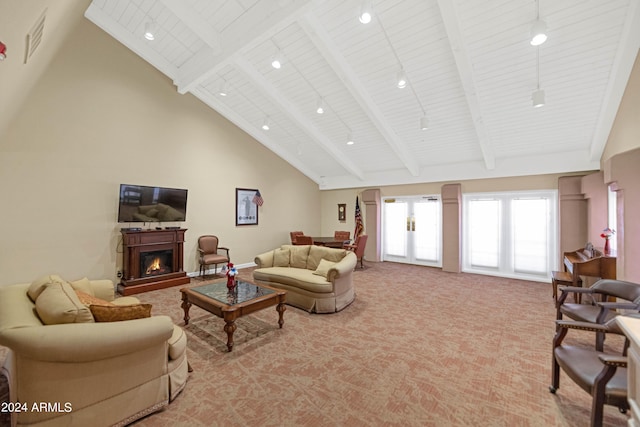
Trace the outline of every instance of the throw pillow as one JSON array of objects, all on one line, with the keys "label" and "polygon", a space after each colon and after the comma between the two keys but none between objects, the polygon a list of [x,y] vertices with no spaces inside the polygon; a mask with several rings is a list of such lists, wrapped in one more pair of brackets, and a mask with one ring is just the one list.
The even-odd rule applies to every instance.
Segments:
[{"label": "throw pillow", "polygon": [[95,296],[94,290],[93,289],[88,278],[84,277],[84,278],[74,281],[69,282],[74,290],[78,290],[83,292],[88,295]]},{"label": "throw pillow", "polygon": [[281,249],[275,249],[274,252],[274,261],[273,266],[276,267],[289,267],[290,251],[289,249],[283,249],[279,248]]},{"label": "throw pillow", "polygon": [[296,268],[306,269],[307,265],[307,259],[309,252],[311,246],[303,245],[301,246],[295,246],[291,247],[290,264],[291,267]]},{"label": "throw pillow", "polygon": [[313,274],[321,276],[327,278],[328,272],[336,263],[334,262],[329,261],[325,259],[322,259],[319,264],[317,268],[313,273]]},{"label": "throw pillow", "polygon": [[120,306],[111,306],[95,305],[91,304],[89,308],[94,317],[96,322],[110,322],[132,320],[151,317],[151,312],[152,304],[140,304]]},{"label": "throw pillow", "polygon": [[36,311],[42,322],[46,325],[70,323],[93,323],[94,319],[88,307],[84,306],[69,283],[65,282],[54,282],[46,285],[38,297],[35,302]]},{"label": "throw pillow", "polygon": [[39,278],[33,281],[27,291],[29,297],[34,303],[40,294],[44,289],[46,284],[58,282],[56,283],[60,283],[65,282],[60,276],[56,275],[47,275]]},{"label": "throw pillow", "polygon": [[94,296],[86,293],[77,289],[75,289],[76,294],[78,298],[82,304],[88,307],[91,305],[114,306],[112,303]]}]

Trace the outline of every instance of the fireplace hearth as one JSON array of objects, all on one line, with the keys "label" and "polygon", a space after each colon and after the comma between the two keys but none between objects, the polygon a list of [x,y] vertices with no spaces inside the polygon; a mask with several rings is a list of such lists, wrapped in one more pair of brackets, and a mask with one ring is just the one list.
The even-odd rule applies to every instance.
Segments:
[{"label": "fireplace hearth", "polygon": [[191,281],[183,270],[183,249],[185,229],[165,229],[163,230],[122,230],[123,242],[123,265],[124,275],[118,286],[118,292],[123,295],[129,295],[157,289],[186,284]]}]

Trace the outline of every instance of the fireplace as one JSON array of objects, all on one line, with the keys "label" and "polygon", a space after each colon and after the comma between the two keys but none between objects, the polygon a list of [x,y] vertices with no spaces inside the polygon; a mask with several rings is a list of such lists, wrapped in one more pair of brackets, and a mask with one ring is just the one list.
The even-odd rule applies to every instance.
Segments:
[{"label": "fireplace", "polygon": [[173,254],[173,250],[171,249],[165,250],[153,251],[141,253],[140,258],[140,272],[142,277],[156,276],[173,272],[172,262]]},{"label": "fireplace", "polygon": [[190,279],[183,270],[183,249],[185,229],[164,229],[162,230],[144,230],[138,231],[122,230],[123,242],[123,276],[118,286],[118,292],[123,295],[129,295],[147,291],[190,283]]}]

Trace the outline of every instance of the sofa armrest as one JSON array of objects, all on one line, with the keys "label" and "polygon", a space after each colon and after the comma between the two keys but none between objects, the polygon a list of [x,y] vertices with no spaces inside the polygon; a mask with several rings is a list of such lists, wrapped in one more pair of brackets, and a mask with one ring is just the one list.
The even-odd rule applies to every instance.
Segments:
[{"label": "sofa armrest", "polygon": [[112,281],[108,279],[101,279],[99,280],[90,280],[90,284],[96,297],[108,301],[113,301],[115,298],[115,289],[114,285]]},{"label": "sofa armrest", "polygon": [[115,322],[80,323],[52,325],[33,327],[6,329],[0,332],[0,344],[10,348],[16,353],[35,360],[50,362],[86,362],[111,358],[117,356],[132,353],[167,341],[173,334],[173,322],[169,316],[154,316],[149,318]]},{"label": "sofa armrest", "polygon": [[274,259],[274,252],[272,249],[271,251],[260,254],[255,257],[254,261],[256,264],[258,268],[262,268],[273,267]]},{"label": "sofa armrest", "polygon": [[357,263],[357,256],[352,252],[347,252],[344,258],[340,261],[336,263],[333,267],[329,269],[327,276],[328,281],[333,282],[338,278],[346,275],[352,273]]}]

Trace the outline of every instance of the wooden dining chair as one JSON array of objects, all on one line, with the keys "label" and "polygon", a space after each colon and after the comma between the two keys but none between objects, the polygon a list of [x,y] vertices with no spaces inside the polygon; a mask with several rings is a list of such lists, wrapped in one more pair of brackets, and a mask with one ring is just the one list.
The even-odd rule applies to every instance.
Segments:
[{"label": "wooden dining chair", "polygon": [[296,245],[313,245],[313,239],[311,236],[301,235],[296,237]]},{"label": "wooden dining chair", "polygon": [[290,233],[291,243],[292,245],[296,245],[300,243],[297,243],[297,237],[300,236],[304,235],[305,234],[301,231],[291,231]]}]

